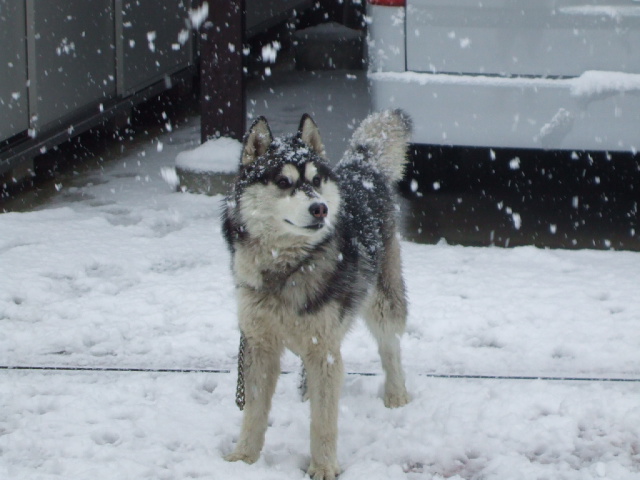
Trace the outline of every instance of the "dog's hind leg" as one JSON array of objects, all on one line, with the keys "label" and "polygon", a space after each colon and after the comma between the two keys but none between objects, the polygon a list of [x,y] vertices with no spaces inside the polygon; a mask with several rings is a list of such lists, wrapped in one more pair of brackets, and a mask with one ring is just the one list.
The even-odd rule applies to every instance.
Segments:
[{"label": "dog's hind leg", "polygon": [[407,304],[404,284],[401,273],[400,252],[398,241],[394,236],[388,243],[385,256],[376,286],[363,313],[368,326],[377,341],[383,369],[385,373],[384,404],[389,408],[401,407],[410,401],[410,397],[406,389],[405,380],[401,359],[400,338],[405,329],[407,312]]},{"label": "dog's hind leg", "polygon": [[343,380],[343,365],[339,346],[339,342],[332,348],[324,348],[321,344],[313,347],[313,350],[304,355],[304,362],[307,373],[308,391],[310,400],[311,418],[311,462],[308,473],[313,480],[333,480],[340,472],[337,461],[338,409],[340,393]]},{"label": "dog's hind leg", "polygon": [[275,389],[280,370],[280,358],[282,351],[282,346],[275,338],[271,339],[247,337],[244,358],[245,405],[241,431],[235,451],[225,457],[226,461],[243,461],[247,463],[254,463],[258,459],[264,443],[272,397]]},{"label": "dog's hind leg", "polygon": [[384,404],[389,408],[401,407],[409,402],[410,398],[406,390],[404,374],[401,362],[400,337],[404,329],[404,319],[397,316],[382,292],[378,291],[373,292],[374,298],[365,316],[369,328],[377,341],[383,369],[385,373]]},{"label": "dog's hind leg", "polygon": [[399,334],[381,325],[374,327],[370,327],[378,343],[378,349],[381,359],[383,369],[385,373],[384,397],[383,398],[385,406],[389,408],[397,408],[405,405],[410,401],[410,397],[406,389],[404,373],[401,362],[401,355]]}]

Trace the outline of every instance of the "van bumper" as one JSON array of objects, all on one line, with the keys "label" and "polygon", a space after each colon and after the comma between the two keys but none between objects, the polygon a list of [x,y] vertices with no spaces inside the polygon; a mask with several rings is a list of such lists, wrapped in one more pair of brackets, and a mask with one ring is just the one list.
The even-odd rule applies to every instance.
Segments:
[{"label": "van bumper", "polygon": [[640,75],[614,72],[589,71],[578,77],[566,79],[528,78],[519,77],[513,78],[482,76],[404,72],[368,72],[374,111],[389,108],[402,108],[414,119],[413,143],[437,145],[547,149],[554,150],[622,151],[635,153],[640,147]]}]

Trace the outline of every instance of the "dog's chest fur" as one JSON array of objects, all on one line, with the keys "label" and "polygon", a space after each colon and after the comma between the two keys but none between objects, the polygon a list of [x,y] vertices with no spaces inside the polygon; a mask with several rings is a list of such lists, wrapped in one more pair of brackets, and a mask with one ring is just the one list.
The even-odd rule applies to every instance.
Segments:
[{"label": "dog's chest fur", "polygon": [[[277,247],[258,239],[252,239],[245,244],[237,243],[233,257],[233,272],[239,285],[246,286],[258,291],[262,290],[271,292],[276,291],[289,287],[295,287],[295,283],[301,276],[312,277],[304,274],[316,268],[316,263],[320,262],[324,264],[333,263],[331,257],[337,256],[329,242],[320,249],[316,248],[310,249],[302,242],[297,243],[281,244]],[[305,278],[309,281],[313,279]]]},{"label": "dog's chest fur", "polygon": [[330,292],[331,281],[336,271],[345,260],[334,237],[319,246],[311,250],[299,247],[292,247],[276,251],[267,246],[256,243],[236,246],[233,261],[233,269],[238,288],[239,308],[251,310],[251,315],[241,315],[249,325],[241,325],[243,331],[268,330],[272,333],[276,332],[287,343],[289,338],[295,344],[301,343],[297,337],[321,339],[323,330],[346,331],[350,323],[348,316],[344,316],[344,308],[339,297]]}]

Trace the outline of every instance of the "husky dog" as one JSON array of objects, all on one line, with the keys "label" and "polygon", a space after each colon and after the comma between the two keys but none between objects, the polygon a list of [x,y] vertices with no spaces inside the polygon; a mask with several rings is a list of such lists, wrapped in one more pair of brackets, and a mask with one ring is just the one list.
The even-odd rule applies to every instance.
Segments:
[{"label": "husky dog", "polygon": [[338,403],[344,373],[340,346],[356,315],[362,314],[377,341],[385,375],[384,404],[391,408],[404,406],[409,400],[401,364],[399,339],[404,331],[407,311],[404,283],[401,272],[400,247],[396,234],[393,184],[403,176],[411,120],[400,111],[387,111],[369,116],[354,133],[347,151],[335,169],[331,169],[325,158],[325,150],[316,125],[309,115],[302,116],[297,135],[274,139],[265,117],[257,118],[245,136],[238,177],[223,212],[223,231],[232,255],[232,269],[237,288],[239,325],[244,341],[242,367],[247,393],[241,432],[234,452],[225,457],[230,461],[256,462],[263,446],[272,397],[280,371],[280,356],[286,347],[302,358],[306,372],[311,414],[311,461],[308,473],[314,479],[334,479],[339,472],[336,450],[337,442]]}]

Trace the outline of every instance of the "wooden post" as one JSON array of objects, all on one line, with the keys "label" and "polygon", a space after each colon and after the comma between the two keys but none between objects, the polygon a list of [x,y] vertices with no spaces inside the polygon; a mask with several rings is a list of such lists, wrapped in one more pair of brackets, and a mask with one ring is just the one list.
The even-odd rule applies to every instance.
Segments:
[{"label": "wooden post", "polygon": [[200,40],[201,50],[200,54],[201,108],[201,140],[204,144],[206,140],[220,136],[226,136],[241,140],[244,134],[246,113],[245,96],[245,85],[243,69],[243,45],[245,26],[245,0],[209,0],[209,14],[200,31]]}]

